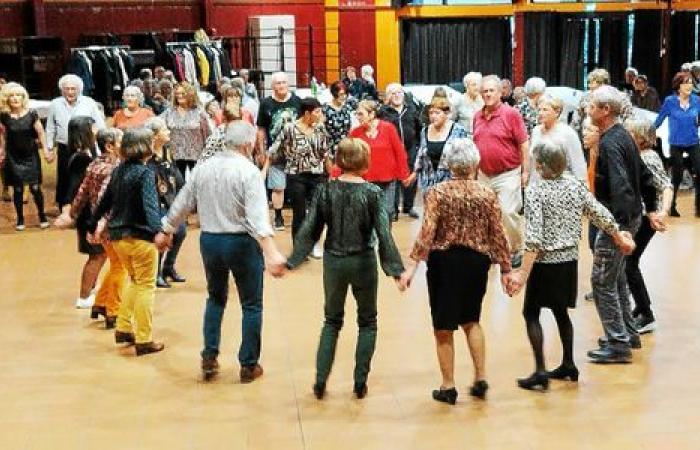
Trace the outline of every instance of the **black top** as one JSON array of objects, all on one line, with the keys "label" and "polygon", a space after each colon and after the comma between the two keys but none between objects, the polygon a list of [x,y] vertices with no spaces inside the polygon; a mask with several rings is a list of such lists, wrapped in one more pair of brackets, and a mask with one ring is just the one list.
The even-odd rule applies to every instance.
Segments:
[{"label": "black top", "polygon": [[[427,150],[426,152],[433,166],[433,170],[437,171],[442,156],[447,139],[438,141],[432,141],[427,138],[428,134],[427,126],[425,132],[426,138]],[[454,126],[454,121],[447,135],[448,138],[451,134]]]},{"label": "black top", "polygon": [[257,120],[257,126],[264,128],[266,130],[267,144],[268,147],[272,145],[279,134],[287,123],[293,122],[298,116],[301,108],[301,100],[296,94],[292,93],[290,98],[284,102],[279,102],[270,96],[263,99],[260,104]]},{"label": "black top", "polygon": [[326,238],[324,244],[325,251],[336,256],[346,256],[358,254],[373,250],[372,237],[375,232],[378,239],[381,266],[386,275],[395,277],[400,276],[404,269],[401,258],[390,231],[388,215],[384,206],[383,194],[380,188],[370,183],[352,183],[335,180],[318,185],[308,213],[295,239],[293,252],[287,263],[289,269],[301,265],[321,236],[325,225],[327,227]]},{"label": "black top", "polygon": [[599,154],[595,171],[595,196],[613,215],[622,229],[629,229],[630,223],[642,214],[642,200],[648,211],[656,211],[656,192],[653,182],[653,175],[642,161],[636,146],[632,138],[622,125],[616,124],[601,136],[599,147]]},{"label": "black top", "polygon": [[36,184],[41,183],[41,162],[38,151],[37,134],[34,126],[39,119],[36,111],[30,110],[21,117],[13,118],[10,114],[4,113],[0,114],[0,121],[5,131],[5,144],[6,156],[4,169],[8,185]]},{"label": "black top", "polygon": [[390,105],[385,105],[381,107],[377,115],[379,119],[385,120],[390,122],[394,125],[403,141],[404,147],[408,154],[412,154],[416,151],[420,141],[421,123],[420,114],[413,102],[407,95],[406,100],[400,112]]},{"label": "black top", "polygon": [[94,231],[98,220],[106,214],[110,213],[108,229],[111,240],[118,240],[128,237],[149,241],[153,241],[154,236],[162,230],[160,219],[160,211],[153,170],[140,162],[129,161],[120,165],[113,171],[110,182],[97,207],[94,215],[90,220],[89,229]]}]

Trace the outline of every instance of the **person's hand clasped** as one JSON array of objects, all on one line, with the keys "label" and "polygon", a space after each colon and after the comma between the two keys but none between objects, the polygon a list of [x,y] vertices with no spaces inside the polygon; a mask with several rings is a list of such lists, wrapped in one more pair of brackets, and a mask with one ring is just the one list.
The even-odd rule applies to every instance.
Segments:
[{"label": "person's hand clasped", "polygon": [[658,212],[654,213],[649,213],[648,216],[651,227],[656,231],[663,232],[667,231],[666,217],[666,213],[662,212]]},{"label": "person's hand clasped", "polygon": [[624,255],[629,255],[635,250],[636,246],[635,242],[633,237],[629,231],[619,231],[615,236],[615,243],[616,245]]}]

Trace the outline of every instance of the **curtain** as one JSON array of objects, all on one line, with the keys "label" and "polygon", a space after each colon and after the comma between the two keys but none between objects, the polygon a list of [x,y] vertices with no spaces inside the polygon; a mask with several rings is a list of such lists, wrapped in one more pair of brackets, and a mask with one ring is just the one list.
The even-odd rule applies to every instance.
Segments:
[{"label": "curtain", "polygon": [[566,86],[579,89],[583,89],[583,65],[584,45],[585,23],[581,18],[569,17],[561,17],[561,38],[559,76],[559,85]]},{"label": "curtain", "polygon": [[405,20],[402,24],[401,69],[403,83],[443,84],[460,80],[468,71],[479,71],[485,74],[494,74],[504,77],[510,78],[512,69],[512,40],[509,20],[505,18],[489,18],[485,19],[457,19]]},{"label": "curtain", "polygon": [[657,88],[661,87],[661,59],[660,52],[661,46],[662,12],[655,10],[639,10],[634,12],[635,23],[634,28],[632,55],[632,66],[638,69],[639,73],[647,75],[650,86]]},{"label": "curtain", "polygon": [[[670,75],[668,78],[670,82],[676,72],[680,70],[681,65],[686,62],[692,62],[695,58],[694,40],[695,32],[695,18],[698,12],[685,12],[675,11],[671,17],[670,37],[669,48],[669,65]],[[663,88],[670,88],[670,86],[666,86]]]},{"label": "curtain", "polygon": [[624,81],[624,72],[627,66],[627,54],[629,46],[628,19],[627,14],[623,15],[607,15],[599,17],[600,29],[599,54],[598,67],[607,69],[610,74],[612,86],[620,86]]},{"label": "curtain", "polygon": [[550,85],[560,85],[560,58],[567,55],[561,55],[562,42],[559,36],[562,30],[560,26],[561,18],[559,14],[547,12],[545,13],[524,13],[525,30],[524,37],[525,52],[524,57],[524,74],[526,79],[535,76],[541,77]]}]

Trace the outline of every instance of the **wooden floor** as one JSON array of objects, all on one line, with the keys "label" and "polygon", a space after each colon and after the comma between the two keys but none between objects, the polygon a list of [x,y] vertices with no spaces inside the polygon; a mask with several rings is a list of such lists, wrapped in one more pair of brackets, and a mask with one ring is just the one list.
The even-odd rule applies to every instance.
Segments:
[{"label": "wooden floor", "polygon": [[[190,230],[177,268],[189,277],[186,284],[157,293],[154,323],[155,335],[168,345],[163,353],[136,358],[132,349],[116,348],[112,335],[74,306],[82,257],[77,254],[74,232],[32,228],[20,234],[4,228],[0,241],[0,307],[5,318],[0,349],[0,449],[456,449],[467,448],[550,449],[700,449],[700,289],[700,220],[692,216],[690,196],[685,195],[681,204],[682,218],[673,220],[670,232],[654,238],[642,262],[660,325],[657,332],[643,337],[643,349],[634,353],[634,363],[624,366],[597,366],[586,363],[585,352],[592,348],[602,331],[593,305],[581,298],[589,290],[590,256],[582,249],[579,307],[574,312],[576,361],[582,373],[579,384],[555,382],[546,395],[517,389],[515,379],[530,373],[533,365],[521,315],[522,296],[510,300],[501,291],[492,272],[482,323],[487,336],[489,400],[473,401],[466,392],[471,380],[471,367],[463,338],[457,339],[457,380],[460,397],[455,407],[434,403],[429,394],[440,382],[432,338],[423,266],[410,292],[400,296],[390,279],[381,278],[378,344],[369,381],[369,396],[361,402],[351,396],[353,353],[356,338],[354,308],[351,299],[326,400],[319,402],[311,394],[315,349],[322,318],[321,261],[311,261],[282,281],[266,277],[262,361],[266,374],[256,383],[241,386],[237,379],[238,365],[235,357],[240,337],[240,309],[234,295],[224,321],[220,378],[206,385],[198,379],[205,283],[198,247],[198,230]],[[543,314],[549,367],[556,365],[560,356],[555,325],[549,313]],[[407,255],[419,223],[402,218],[394,230],[403,255]],[[289,231],[280,233],[276,239],[283,249],[289,250]]]}]

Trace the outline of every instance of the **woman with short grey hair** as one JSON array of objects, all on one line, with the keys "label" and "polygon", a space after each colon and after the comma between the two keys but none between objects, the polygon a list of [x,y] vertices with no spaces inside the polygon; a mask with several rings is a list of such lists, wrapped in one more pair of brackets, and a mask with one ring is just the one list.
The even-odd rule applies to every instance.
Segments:
[{"label": "woman with short grey hair", "polygon": [[123,92],[123,99],[125,103],[125,107],[119,110],[114,114],[113,121],[113,125],[117,128],[124,130],[128,128],[138,127],[142,127],[147,120],[154,116],[153,111],[149,108],[143,106],[144,100],[144,95],[140,88],[134,85],[130,85],[125,88]]},{"label": "woman with short grey hair", "polygon": [[[586,180],[587,168],[586,163],[579,138],[575,131],[569,126],[559,120],[563,107],[563,102],[558,98],[547,95],[540,96],[538,104],[538,120],[540,123],[532,130],[531,137],[531,148],[535,148],[537,145],[545,140],[554,140],[561,144],[564,149],[567,163],[565,169],[574,176],[582,180]],[[539,180],[539,174],[535,168],[531,167],[530,184]]]},{"label": "woman with short grey hair", "polygon": [[[577,271],[578,249],[582,228],[582,216],[586,215],[600,230],[612,235],[618,247],[632,248],[634,244],[628,232],[621,232],[611,213],[595,199],[582,180],[563,175],[567,167],[567,154],[562,144],[552,140],[542,140],[533,147],[534,162],[541,180],[528,186],[525,192],[525,252],[522,267],[511,274],[509,282],[509,294],[515,294],[527,283],[523,312],[526,323],[528,336],[535,358],[535,371],[529,377],[517,380],[520,388],[527,389],[547,390],[551,379],[567,379],[577,382],[579,374],[573,359],[573,328],[567,309],[575,307],[578,281]],[[557,324],[563,349],[562,363],[558,368],[546,373],[543,352],[543,334],[539,319],[541,308],[550,308]]]},{"label": "woman with short grey hair", "polygon": [[454,355],[453,332],[461,327],[465,333],[474,365],[474,381],[469,394],[483,400],[489,387],[486,381],[484,336],[479,323],[483,298],[486,291],[489,267],[494,263],[500,265],[502,283],[507,279],[506,274],[511,271],[510,253],[501,219],[501,213],[497,196],[491,189],[476,180],[480,159],[479,152],[469,139],[456,139],[445,152],[444,158],[453,178],[433,186],[425,195],[423,224],[412,250],[406,271],[401,278],[402,287],[409,286],[420,261],[427,261],[427,280],[436,348],[442,376],[442,384],[431,393],[434,400],[454,405],[458,396],[454,379]]},{"label": "woman with short grey hair", "polygon": [[546,87],[546,83],[542,78],[536,77],[531,77],[526,82],[524,88],[526,98],[520,103],[516,107],[520,113],[524,120],[528,135],[532,135],[533,130],[538,122],[538,102],[544,93]]},{"label": "woman with short grey hair", "polygon": [[452,119],[461,124],[470,137],[473,131],[473,121],[475,113],[482,109],[484,105],[483,100],[480,93],[482,80],[482,74],[478,72],[469,72],[464,76],[463,81],[465,89],[464,94],[457,98],[453,106]]}]

